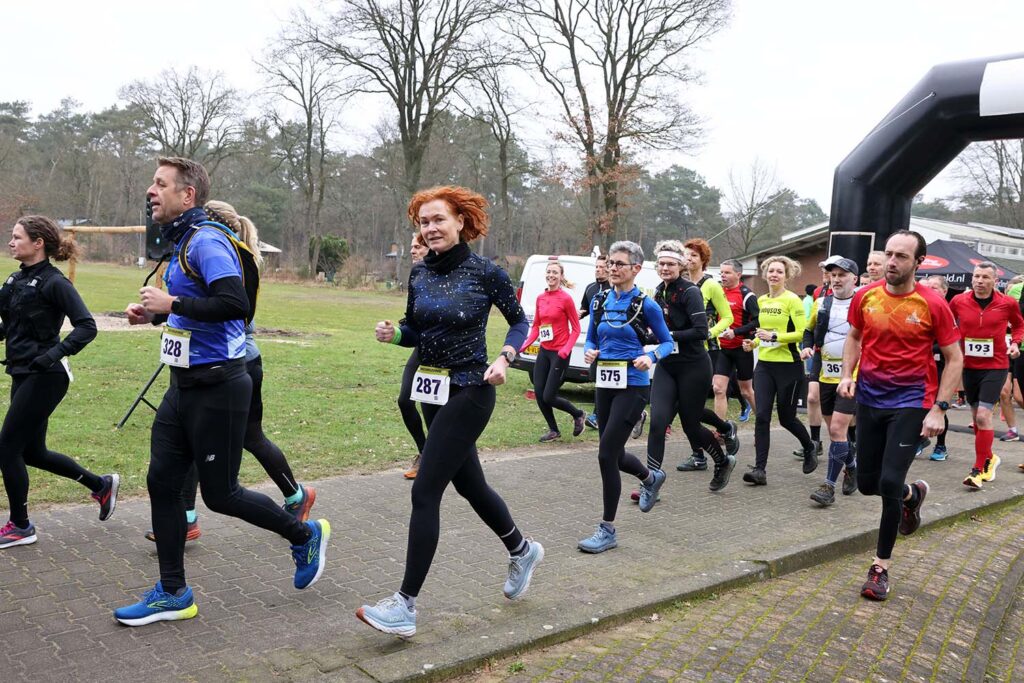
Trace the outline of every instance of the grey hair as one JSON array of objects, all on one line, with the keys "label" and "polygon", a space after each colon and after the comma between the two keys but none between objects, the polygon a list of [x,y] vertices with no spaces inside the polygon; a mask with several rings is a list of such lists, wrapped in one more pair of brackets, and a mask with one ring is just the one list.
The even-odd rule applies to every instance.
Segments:
[{"label": "grey hair", "polygon": [[719,265],[723,266],[728,265],[734,269],[738,274],[743,275],[743,265],[739,260],[735,259],[726,259]]},{"label": "grey hair", "polygon": [[974,266],[977,268],[983,268],[992,270],[995,276],[998,272],[998,266],[994,262],[988,261],[981,261]]},{"label": "grey hair", "polygon": [[939,285],[943,292],[948,291],[948,285],[947,278],[942,275],[931,275],[925,278],[927,280],[932,281]]},{"label": "grey hair", "polygon": [[668,251],[678,253],[681,257],[684,251],[684,247],[681,241],[669,239],[670,240],[663,240],[658,242],[655,247],[655,252]]},{"label": "grey hair", "polygon": [[613,242],[609,248],[608,253],[622,252],[629,254],[631,265],[642,265],[644,261],[644,253],[640,245],[634,242],[626,240]]}]

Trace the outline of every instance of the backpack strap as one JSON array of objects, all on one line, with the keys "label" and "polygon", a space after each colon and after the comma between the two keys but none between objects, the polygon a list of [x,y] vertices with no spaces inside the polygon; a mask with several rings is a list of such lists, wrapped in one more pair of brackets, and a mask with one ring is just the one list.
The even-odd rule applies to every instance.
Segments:
[{"label": "backpack strap", "polygon": [[834,294],[828,294],[823,299],[818,314],[814,331],[814,346],[820,349],[824,344],[825,336],[829,326],[829,321],[831,309],[834,298]]}]

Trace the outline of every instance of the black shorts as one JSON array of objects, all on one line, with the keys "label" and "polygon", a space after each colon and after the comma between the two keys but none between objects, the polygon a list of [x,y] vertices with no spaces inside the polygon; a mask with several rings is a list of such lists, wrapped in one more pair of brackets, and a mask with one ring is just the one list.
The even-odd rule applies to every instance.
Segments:
[{"label": "black shorts", "polygon": [[846,415],[854,415],[856,412],[856,399],[843,397],[838,394],[838,384],[823,382],[819,382],[820,409],[823,416],[830,416],[837,412]]},{"label": "black shorts", "polygon": [[967,402],[971,407],[980,404],[985,404],[989,407],[993,406],[999,402],[999,397],[1006,380],[1007,375],[1005,370],[997,369],[963,369],[963,385]]},{"label": "black shorts", "polygon": [[745,351],[740,347],[733,349],[723,348],[718,351],[714,366],[714,374],[731,377],[734,369],[739,381],[748,381],[753,379],[754,363],[753,353]]}]

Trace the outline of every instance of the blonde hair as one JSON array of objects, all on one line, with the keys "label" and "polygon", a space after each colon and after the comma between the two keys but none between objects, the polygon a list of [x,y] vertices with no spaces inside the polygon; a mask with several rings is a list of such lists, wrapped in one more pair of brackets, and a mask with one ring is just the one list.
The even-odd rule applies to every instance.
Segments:
[{"label": "blonde hair", "polygon": [[574,283],[566,279],[564,273],[564,267],[562,263],[556,260],[554,261],[549,261],[545,268],[545,272],[548,267],[554,265],[558,267],[561,274],[560,283],[562,287],[569,289],[574,289],[575,285]]},{"label": "blonde hair", "polygon": [[677,253],[683,257],[685,248],[681,241],[672,239],[659,241],[655,246],[655,254],[662,251],[669,251]]},{"label": "blonde hair", "polygon": [[767,271],[769,266],[774,263],[782,263],[785,271],[785,276],[787,281],[791,281],[800,275],[802,268],[798,262],[784,255],[777,255],[767,258],[760,266],[760,271],[763,279],[767,279]]},{"label": "blonde hair", "polygon": [[239,215],[232,205],[218,200],[210,200],[204,205],[204,209],[212,221],[220,223],[233,230],[254,255],[258,267],[262,268],[264,260],[259,248],[258,232],[254,224],[248,217]]}]

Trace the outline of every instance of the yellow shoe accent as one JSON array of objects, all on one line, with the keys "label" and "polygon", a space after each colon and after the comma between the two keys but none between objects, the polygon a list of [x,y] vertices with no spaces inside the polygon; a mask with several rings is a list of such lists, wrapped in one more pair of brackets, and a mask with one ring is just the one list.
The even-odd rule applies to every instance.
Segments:
[{"label": "yellow shoe accent", "polygon": [[181,620],[194,618],[198,613],[198,606],[194,601],[193,604],[187,608],[183,610],[178,611],[175,615],[174,620]]},{"label": "yellow shoe accent", "polygon": [[983,476],[983,472],[975,469],[972,469],[971,473],[962,481],[964,485],[971,489],[978,490],[982,488]]},{"label": "yellow shoe accent", "polygon": [[990,458],[986,462],[985,468],[982,473],[981,477],[983,481],[993,481],[995,478],[996,468],[1000,465],[1001,461],[998,455],[992,454]]}]

